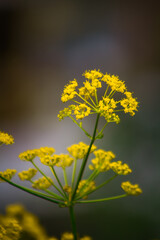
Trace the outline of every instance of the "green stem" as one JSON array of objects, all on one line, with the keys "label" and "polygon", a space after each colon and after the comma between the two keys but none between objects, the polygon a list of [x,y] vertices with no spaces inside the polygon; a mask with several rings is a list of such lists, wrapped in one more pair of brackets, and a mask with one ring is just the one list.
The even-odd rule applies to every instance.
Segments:
[{"label": "green stem", "polygon": [[109,88],[109,85],[108,85],[104,94],[104,99],[106,96],[107,92]]},{"label": "green stem", "polygon": [[56,189],[63,197],[63,194],[55,184],[51,181],[50,180],[39,168],[33,161],[31,161],[35,168],[48,180],[55,189],[56,187]]},{"label": "green stem", "polygon": [[111,181],[116,177],[119,175],[117,174],[115,175],[101,184],[94,189],[90,191],[85,193],[77,198],[75,199],[78,200],[82,198],[85,196],[90,194],[94,192],[102,187]]},{"label": "green stem", "polygon": [[86,182],[82,187],[83,188],[80,188],[78,193],[76,194],[75,199],[76,200],[80,199],[84,196],[87,195],[86,192],[82,195],[81,194],[86,187],[89,182],[93,180],[91,179],[93,179],[97,176],[97,172],[99,175],[99,173],[96,168],[91,175],[89,177]]},{"label": "green stem", "polygon": [[31,189],[21,186],[6,179],[1,176],[0,177],[1,178],[5,181],[9,183],[9,184],[22,190],[36,196],[41,198],[55,203],[58,204],[62,203],[61,201],[53,200],[55,199],[50,199],[51,196],[47,195],[43,193],[40,193]]},{"label": "green stem", "polygon": [[72,231],[74,236],[74,240],[77,240],[77,234],[76,225],[74,213],[73,206],[70,206],[69,208],[70,216],[72,227]]},{"label": "green stem", "polygon": [[64,193],[63,196],[64,194],[67,199],[67,197],[66,192],[65,192],[61,183],[59,179],[53,166],[51,167],[50,168],[58,183]]},{"label": "green stem", "polygon": [[91,104],[81,96],[77,93],[77,97],[78,96],[87,104],[93,109],[96,111],[98,110]]},{"label": "green stem", "polygon": [[111,200],[122,198],[128,196],[128,194],[122,194],[124,195],[115,196],[113,197],[100,199],[90,200],[76,201],[76,203],[93,203],[106,201]]},{"label": "green stem", "polygon": [[76,125],[81,128],[84,133],[90,138],[91,138],[90,134],[75,120],[72,116],[69,116]]},{"label": "green stem", "polygon": [[95,103],[89,94],[89,98],[95,107],[97,107]]},{"label": "green stem", "polygon": [[96,137],[97,140],[98,136],[100,136],[103,132],[105,128],[108,124],[108,123],[107,121],[101,130]]},{"label": "green stem", "polygon": [[84,159],[83,160],[80,171],[78,177],[75,188],[73,192],[72,199],[74,199],[76,192],[77,189],[80,181],[82,177],[87,161],[90,153],[91,148],[95,140],[96,132],[98,126],[98,122],[99,120],[100,114],[97,114],[97,117],[95,126],[92,139],[86,155]]},{"label": "green stem", "polygon": [[95,90],[95,95],[96,103],[98,106],[98,99],[97,94],[97,90]]},{"label": "green stem", "polygon": [[67,174],[66,175],[66,170],[67,169],[63,168],[63,172],[64,176],[65,185],[68,185]]},{"label": "green stem", "polygon": [[[64,199],[60,196],[46,189],[44,189],[42,190],[48,193],[56,199],[61,200],[63,201]],[[34,181],[30,180],[29,180],[33,185],[34,183]]]},{"label": "green stem", "polygon": [[73,189],[75,177],[77,164],[77,158],[75,158],[73,170],[72,175],[72,189]]}]

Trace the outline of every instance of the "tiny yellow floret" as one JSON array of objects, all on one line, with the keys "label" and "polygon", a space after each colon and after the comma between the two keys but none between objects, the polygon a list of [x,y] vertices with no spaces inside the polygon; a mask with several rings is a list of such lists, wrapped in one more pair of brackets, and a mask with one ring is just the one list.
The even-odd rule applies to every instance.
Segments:
[{"label": "tiny yellow floret", "polygon": [[124,191],[129,195],[138,195],[142,193],[142,190],[140,189],[138,184],[133,185],[128,181],[126,182],[122,182],[121,186]]}]

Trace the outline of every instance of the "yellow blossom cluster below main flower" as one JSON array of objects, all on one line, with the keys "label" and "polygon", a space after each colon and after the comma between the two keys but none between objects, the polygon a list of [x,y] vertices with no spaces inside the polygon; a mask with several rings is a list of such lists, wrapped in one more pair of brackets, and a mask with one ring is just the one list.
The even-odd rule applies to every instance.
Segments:
[{"label": "yellow blossom cluster below main flower", "polygon": [[[27,235],[28,239],[40,240],[59,240],[58,238],[54,237],[49,237],[46,232],[44,228],[41,225],[38,218],[34,215],[26,210],[22,205],[18,204],[7,205],[5,216],[0,214],[0,239],[7,240],[23,240]],[[74,240],[74,238],[73,234],[69,232],[64,232],[61,236],[60,240]],[[83,236],[85,237],[78,238],[78,240],[92,240],[92,238],[88,236]]]},{"label": "yellow blossom cluster below main flower", "polygon": [[[59,121],[66,117],[70,117],[75,116],[76,120],[81,120],[85,117],[89,116],[91,114],[98,113],[105,118],[107,122],[114,122],[119,123],[120,119],[117,113],[121,111],[128,113],[132,116],[136,113],[134,112],[137,111],[138,103],[136,99],[132,97],[132,93],[128,91],[124,81],[120,80],[118,76],[108,74],[108,73],[104,74],[97,70],[89,70],[82,75],[87,79],[83,82],[83,86],[77,89],[78,83],[76,79],[75,79],[65,86],[61,98],[62,102],[66,102],[70,100],[75,103],[60,111],[58,115]],[[105,84],[104,91],[104,95],[99,99],[98,93],[98,89],[103,87],[103,84]],[[119,92],[122,96],[117,100],[113,98],[116,92]]]}]

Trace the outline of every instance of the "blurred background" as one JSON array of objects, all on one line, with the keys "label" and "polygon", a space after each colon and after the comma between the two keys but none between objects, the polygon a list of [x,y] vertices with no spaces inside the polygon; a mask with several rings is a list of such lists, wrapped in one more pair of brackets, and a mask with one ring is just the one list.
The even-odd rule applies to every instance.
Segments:
[{"label": "blurred background", "polygon": [[[85,234],[92,236],[94,240],[136,240],[149,240],[160,238],[160,190],[159,186],[160,180],[159,142],[160,128],[159,122],[160,118],[159,106],[160,72],[159,64],[160,48],[160,27],[159,1],[85,1],[62,0],[58,1],[36,1],[0,0],[0,79],[1,83],[0,92],[0,129],[14,136],[15,140],[15,145],[1,147],[0,170],[3,171],[7,168],[15,168],[19,171],[27,169],[30,165],[19,160],[17,155],[25,150],[45,146],[53,146],[57,153],[66,152],[66,147],[80,141],[89,142],[80,130],[68,119],[59,122],[56,114],[68,104],[61,103],[60,98],[64,85],[75,78],[82,82],[82,73],[87,69],[100,69],[103,73],[107,72],[112,74],[119,75],[122,80],[126,81],[129,91],[134,92],[140,104],[139,110],[133,118],[128,115],[122,115],[120,125],[110,124],[105,131],[105,137],[97,142],[97,146],[114,152],[120,160],[126,161],[133,170],[132,174],[126,177],[121,177],[97,193],[95,197],[107,197],[122,193],[120,182],[129,180],[133,183],[138,183],[143,190],[143,194],[138,197],[130,197],[98,204],[76,206],[76,214],[78,229],[81,236]],[[39,199],[3,183],[0,187],[0,212],[4,213],[6,205],[12,203],[22,203],[30,211],[39,216],[41,222],[49,234],[59,237],[62,232],[71,230],[67,209],[60,209],[56,206],[44,200]],[[86,119],[85,123],[91,134],[93,130],[92,121]]]}]

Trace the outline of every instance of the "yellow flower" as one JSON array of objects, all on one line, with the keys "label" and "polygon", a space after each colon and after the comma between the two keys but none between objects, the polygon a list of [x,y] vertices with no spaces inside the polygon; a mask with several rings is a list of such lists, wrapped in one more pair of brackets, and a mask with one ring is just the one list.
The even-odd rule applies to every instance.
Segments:
[{"label": "yellow flower", "polygon": [[[6,207],[6,214],[5,216],[1,216],[0,214],[0,225],[1,223],[4,228],[4,220],[7,221],[10,219],[14,219],[19,222],[18,223],[22,229],[21,233],[21,237],[23,238],[22,236],[27,236],[27,239],[44,240],[52,240],[52,238],[49,238],[46,233],[43,227],[40,225],[39,220],[36,216],[27,211],[22,205],[18,204],[12,204]],[[11,240],[14,238],[10,237],[12,238],[4,238],[4,240]],[[57,240],[59,239],[53,238],[53,240]],[[7,234],[6,237],[9,237]],[[21,238],[17,238],[20,239],[22,239]]]},{"label": "yellow flower", "polygon": [[0,222],[2,225],[0,229],[0,236],[4,237],[0,239],[9,240],[19,240],[21,231],[22,231],[22,227],[20,226],[18,221],[15,219],[8,217],[4,217],[0,216]]},{"label": "yellow flower", "polygon": [[132,172],[132,171],[127,164],[122,164],[122,161],[118,161],[116,162],[112,162],[110,165],[111,169],[116,173],[119,175],[126,175]]},{"label": "yellow flower", "polygon": [[55,152],[55,149],[51,147],[40,147],[42,148],[38,149],[38,153],[37,153],[39,157],[42,157],[48,155],[46,156],[51,155]]},{"label": "yellow flower", "polygon": [[4,237],[6,234],[6,230],[4,229],[5,228],[0,225],[0,239],[4,239]]},{"label": "yellow flower", "polygon": [[122,182],[121,186],[124,191],[129,195],[138,195],[142,193],[142,190],[140,189],[138,184],[133,185],[128,181],[126,182]]},{"label": "yellow flower", "polygon": [[[98,113],[105,118],[107,122],[114,122],[118,124],[120,121],[119,115],[116,113],[123,111],[126,113],[130,113],[131,116],[133,116],[137,110],[138,103],[135,98],[133,98],[131,93],[127,91],[124,81],[121,81],[118,76],[107,74],[103,75],[99,70],[88,70],[83,75],[87,80],[83,82],[83,86],[78,89],[79,93],[74,90],[78,85],[76,80],[69,83],[71,84],[66,85],[63,93],[61,98],[63,102],[70,100],[74,101],[75,105],[71,105],[63,110],[59,112],[58,116],[59,120],[63,119],[68,116],[75,122],[75,121],[71,116],[75,116],[76,120],[81,120],[85,117],[91,114],[96,114]],[[106,82],[107,86],[101,99],[98,99],[98,88],[102,88],[102,82]],[[113,98],[116,92],[127,95],[125,99],[117,95],[120,98],[116,100]],[[80,99],[80,101],[74,100],[74,96]],[[121,106],[124,108],[119,108]]]},{"label": "yellow flower", "polygon": [[79,239],[81,240],[91,240],[93,239],[89,236],[85,236],[81,238]]},{"label": "yellow flower", "polygon": [[72,188],[70,186],[66,185],[62,187],[64,188],[63,189],[66,193],[71,194],[72,190]]},{"label": "yellow flower", "polygon": [[66,232],[62,234],[61,239],[62,240],[74,240],[74,237],[72,233]]},{"label": "yellow flower", "polygon": [[100,149],[96,151],[94,151],[94,155],[97,157],[91,160],[91,161],[93,165],[89,165],[90,170],[94,170],[96,169],[100,172],[104,172],[110,170],[110,161],[115,158],[115,156],[113,152],[109,151],[105,151],[101,149]]},{"label": "yellow flower", "polygon": [[14,142],[14,138],[10,135],[6,133],[0,131],[0,145],[4,144],[8,145],[9,144],[13,144]]},{"label": "yellow flower", "polygon": [[[7,180],[11,180],[13,176],[14,176],[17,171],[14,169],[8,169],[3,172],[0,172],[0,176],[1,176],[7,179]],[[0,182],[4,182],[6,181],[0,178]]]},{"label": "yellow flower", "polygon": [[[87,153],[89,147],[90,146],[82,142],[77,143],[79,144],[75,144],[67,148],[68,152],[74,157],[78,159],[83,159]],[[96,146],[94,145],[92,145],[90,153],[91,152],[93,152],[96,148]]]},{"label": "yellow flower", "polygon": [[124,112],[126,113],[130,113],[131,116],[134,116],[135,114],[134,110],[135,111],[139,111],[137,109],[138,105],[138,101],[137,103],[136,98],[133,98],[131,93],[129,92],[125,92],[125,94],[127,98],[122,99],[120,102],[120,103],[124,108]]},{"label": "yellow flower", "polygon": [[23,181],[26,180],[30,180],[36,175],[37,171],[37,170],[33,168],[29,168],[28,170],[25,170],[19,173],[18,174],[19,178]]},{"label": "yellow flower", "polygon": [[56,156],[56,155],[51,156],[47,155],[40,158],[41,163],[48,166],[52,166],[56,165],[59,161],[59,160]]},{"label": "yellow flower", "polygon": [[79,183],[77,190],[77,193],[81,193],[79,194],[82,195],[86,194],[86,196],[84,198],[88,197],[87,196],[87,193],[95,189],[96,187],[95,182],[93,181],[81,180]]},{"label": "yellow flower", "polygon": [[32,161],[37,155],[38,157],[39,151],[38,149],[34,149],[32,150],[28,150],[24,152],[19,154],[19,158],[22,160],[27,161]]},{"label": "yellow flower", "polygon": [[107,83],[105,84],[107,84],[111,87],[112,91],[115,91],[123,93],[126,89],[126,87],[124,81],[119,80],[119,77],[114,75],[110,76],[112,75],[106,73],[103,77],[102,80],[103,81]]},{"label": "yellow flower", "polygon": [[74,159],[72,158],[67,154],[62,154],[58,155],[54,155],[57,160],[56,166],[59,167],[65,168],[71,166],[71,164],[72,164]]},{"label": "yellow flower", "polygon": [[89,107],[85,104],[80,104],[76,106],[75,107],[74,113],[75,115],[77,120],[80,119],[82,119],[90,114],[91,108]]},{"label": "yellow flower", "polygon": [[62,102],[65,102],[74,98],[76,94],[76,91],[75,90],[78,85],[77,81],[76,80],[75,78],[72,82],[71,80],[70,83],[64,87],[64,90],[61,98]]},{"label": "yellow flower", "polygon": [[48,188],[52,185],[52,179],[50,177],[46,177],[49,178],[47,179],[44,177],[42,177],[38,179],[33,182],[32,187],[36,189],[39,189],[44,190]]},{"label": "yellow flower", "polygon": [[92,80],[97,79],[102,77],[103,75],[100,71],[99,69],[97,72],[96,68],[95,70],[91,70],[85,71],[86,72],[81,75],[88,79]]},{"label": "yellow flower", "polygon": [[101,116],[104,116],[107,122],[114,122],[119,123],[120,119],[119,120],[119,116],[114,113],[115,109],[117,106],[117,102],[112,98],[110,99],[109,97],[105,97],[105,99],[103,96],[103,100],[100,100],[99,103],[99,111],[101,114]]},{"label": "yellow flower", "polygon": [[57,116],[58,117],[60,121],[66,117],[68,117],[72,115],[74,108],[75,110],[75,105],[71,105],[67,108],[63,108],[65,109],[61,110]]}]

